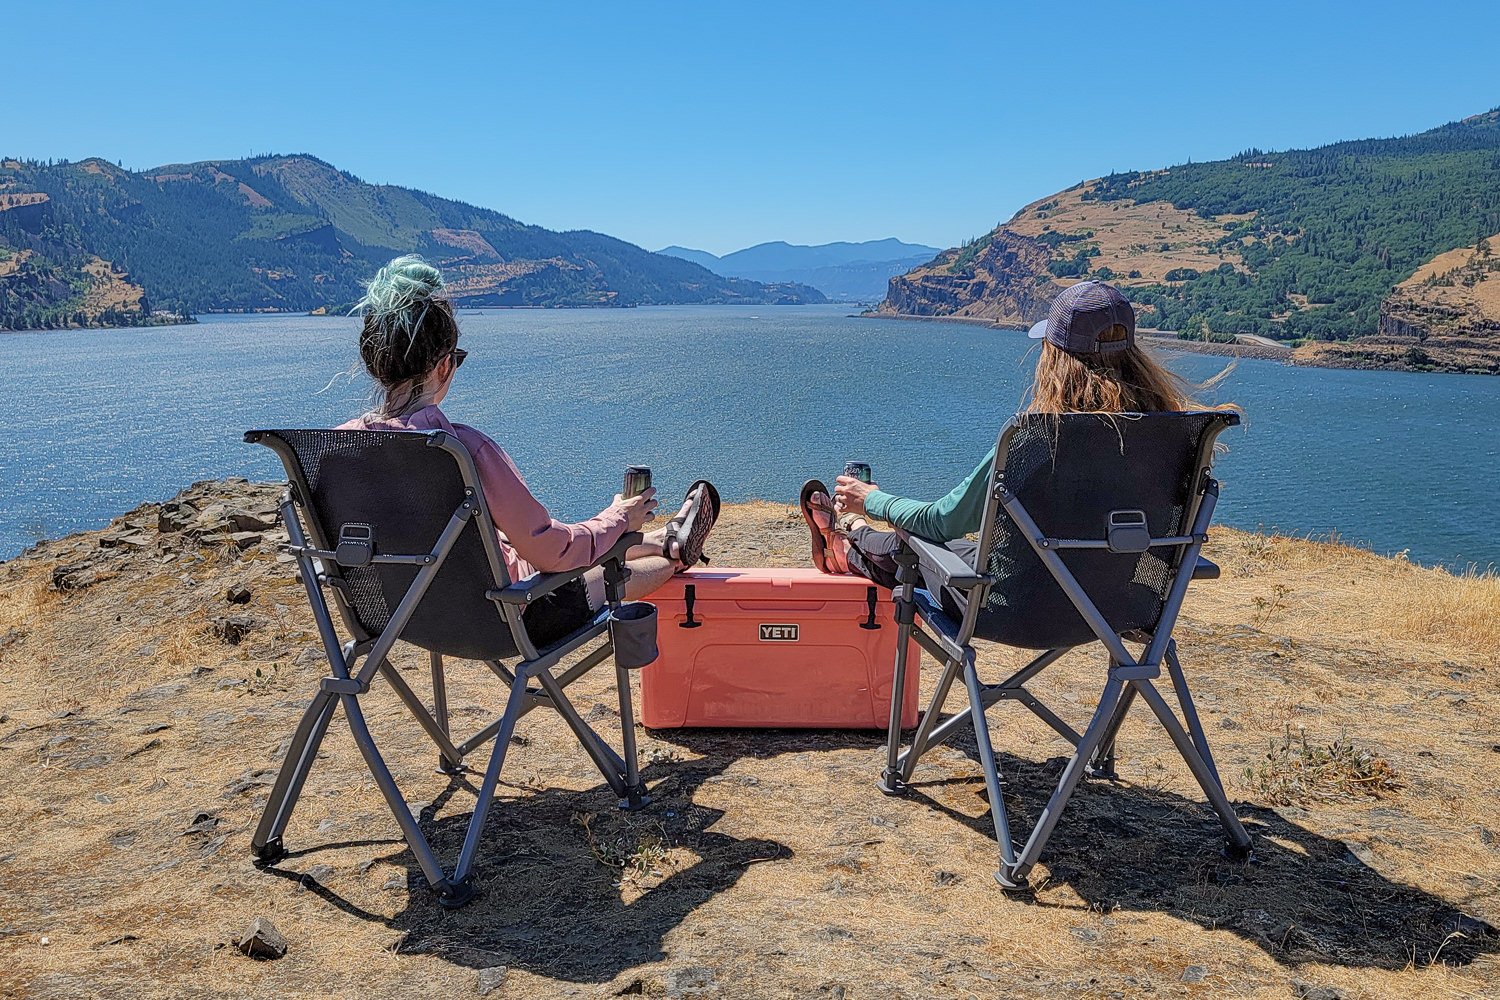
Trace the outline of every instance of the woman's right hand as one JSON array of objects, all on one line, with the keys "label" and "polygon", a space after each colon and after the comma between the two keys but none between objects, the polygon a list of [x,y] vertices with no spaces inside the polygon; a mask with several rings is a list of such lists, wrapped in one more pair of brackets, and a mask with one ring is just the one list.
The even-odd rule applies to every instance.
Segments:
[{"label": "woman's right hand", "polygon": [[658,504],[655,487],[650,487],[637,496],[627,499],[618,494],[614,497],[613,506],[621,509],[625,512],[627,523],[627,530],[632,532],[640,530],[645,524],[654,518]]}]

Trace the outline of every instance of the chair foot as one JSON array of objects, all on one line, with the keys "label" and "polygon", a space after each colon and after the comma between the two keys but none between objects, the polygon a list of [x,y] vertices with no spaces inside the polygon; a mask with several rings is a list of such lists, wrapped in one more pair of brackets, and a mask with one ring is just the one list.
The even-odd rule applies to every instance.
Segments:
[{"label": "chair foot", "polygon": [[643,809],[651,804],[652,800],[644,784],[629,791],[626,797],[618,800],[618,808],[623,811],[633,812]]},{"label": "chair foot", "polygon": [[1252,860],[1253,850],[1251,842],[1241,845],[1232,840],[1226,839],[1222,854],[1229,860],[1236,863],[1244,863]]},{"label": "chair foot", "polygon": [[895,797],[902,797],[906,795],[908,786],[897,773],[886,770],[881,773],[881,778],[877,781],[876,786],[884,795]]},{"label": "chair foot", "polygon": [[1000,869],[995,872],[994,877],[997,883],[1008,892],[1020,892],[1029,891],[1030,887],[1029,881],[1024,875],[1018,876],[1012,866],[1002,865]]},{"label": "chair foot", "polygon": [[445,758],[440,756],[435,770],[437,773],[449,776],[454,776],[467,773],[469,769],[461,762],[450,762]]},{"label": "chair foot", "polygon": [[1112,760],[1092,765],[1085,766],[1085,775],[1090,778],[1115,782],[1121,780]]},{"label": "chair foot", "polygon": [[466,906],[480,896],[480,891],[471,875],[457,882],[446,880],[434,887],[438,904],[445,909],[456,909]]},{"label": "chair foot", "polygon": [[281,838],[277,837],[258,847],[252,845],[253,863],[257,867],[262,868],[271,867],[288,856],[288,852]]}]

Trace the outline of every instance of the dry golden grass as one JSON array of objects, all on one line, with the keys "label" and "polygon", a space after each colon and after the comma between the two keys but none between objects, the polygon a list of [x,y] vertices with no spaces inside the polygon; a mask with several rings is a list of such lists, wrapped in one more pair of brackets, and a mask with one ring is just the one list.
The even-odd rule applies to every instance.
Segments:
[{"label": "dry golden grass", "polygon": [[[455,914],[434,906],[341,722],[336,720],[287,835],[294,855],[275,872],[256,872],[246,854],[266,776],[322,673],[292,568],[267,551],[111,550],[113,577],[74,594],[47,590],[52,567],[100,553],[94,534],[49,544],[37,555],[0,565],[0,630],[25,629],[0,650],[0,997],[473,996],[477,968],[509,966],[501,996],[926,997],[1287,997],[1326,987],[1350,998],[1494,996],[1500,946],[1475,920],[1500,923],[1500,814],[1493,785],[1498,710],[1494,580],[1455,578],[1332,544],[1219,530],[1209,546],[1225,577],[1193,588],[1177,637],[1221,771],[1258,845],[1249,867],[1222,861],[1215,822],[1160,728],[1138,711],[1121,735],[1121,785],[1090,781],[1073,800],[1029,898],[1005,896],[988,877],[996,861],[973,741],[961,739],[925,758],[910,799],[887,799],[873,790],[882,749],[875,733],[641,731],[641,761],[656,801],[645,813],[621,814],[557,716],[538,711],[521,722],[481,854],[485,896]],[[423,823],[450,862],[473,804],[472,777],[449,789],[432,771],[435,753],[386,686],[364,698],[371,727],[408,799],[434,803]],[[1066,745],[1016,705],[1000,705],[991,714],[1017,824],[1032,822]],[[793,506],[761,502],[729,507],[711,548],[717,565],[805,563],[806,532]],[[1098,657],[1081,650],[1038,679],[1033,690],[1075,724],[1086,718],[1100,682]],[[451,666],[454,728],[468,733],[495,715],[504,690],[477,664]],[[256,915],[270,916],[292,945],[281,962],[252,963],[225,944]],[[608,740],[618,742],[612,671],[595,671],[569,690]],[[239,645],[227,646],[206,625],[227,611],[260,623]],[[1025,661],[1022,652],[984,647],[983,671],[994,678]],[[403,649],[395,664],[424,693],[425,658]],[[1384,766],[1400,781],[1371,797],[1356,786]],[[1294,773],[1318,794],[1287,794],[1281,777]],[[1269,770],[1247,776],[1278,741],[1286,748]],[[225,602],[231,583],[250,587],[248,605]]]},{"label": "dry golden grass", "polygon": [[[1081,242],[1061,244],[1054,253],[1059,257],[1070,257],[1083,247],[1098,246],[1101,255],[1091,262],[1094,269],[1105,264],[1116,273],[1115,283],[1124,286],[1162,283],[1169,270],[1186,267],[1205,272],[1228,262],[1238,270],[1246,270],[1239,252],[1207,246],[1224,235],[1223,224],[1244,217],[1226,216],[1211,220],[1164,202],[1085,201],[1083,195],[1097,185],[1089,181],[1080,187],[1055,194],[1022,208],[1004,227],[1026,236],[1037,237],[1048,231],[1068,234],[1092,231],[1094,236]],[[1132,270],[1140,271],[1139,278],[1128,277]]]}]

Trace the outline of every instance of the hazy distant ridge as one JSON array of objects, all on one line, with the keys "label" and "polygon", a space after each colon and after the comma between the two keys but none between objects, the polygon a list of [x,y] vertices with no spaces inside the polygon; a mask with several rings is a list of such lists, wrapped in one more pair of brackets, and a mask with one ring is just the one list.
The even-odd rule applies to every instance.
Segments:
[{"label": "hazy distant ridge", "polygon": [[884,296],[888,279],[930,260],[940,251],[936,248],[888,239],[860,242],[839,242],[810,246],[777,241],[763,243],[719,257],[709,252],[674,245],[661,249],[659,253],[691,261],[722,275],[776,283],[790,282],[811,285],[832,299],[874,301]]}]

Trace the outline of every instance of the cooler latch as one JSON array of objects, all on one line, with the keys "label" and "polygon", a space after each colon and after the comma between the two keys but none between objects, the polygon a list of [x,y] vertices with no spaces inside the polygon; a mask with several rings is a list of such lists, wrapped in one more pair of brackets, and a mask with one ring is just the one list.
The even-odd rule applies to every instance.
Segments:
[{"label": "cooler latch", "polygon": [[696,589],[694,585],[689,584],[684,586],[684,598],[686,614],[686,620],[680,623],[678,627],[688,629],[701,627],[702,622],[694,619],[694,609],[696,597]]},{"label": "cooler latch", "polygon": [[867,593],[866,597],[868,610],[868,618],[858,626],[866,630],[877,630],[882,627],[876,620],[878,593],[877,587],[867,587]]}]

